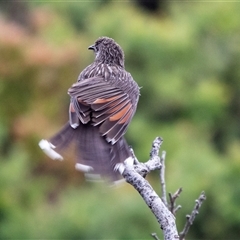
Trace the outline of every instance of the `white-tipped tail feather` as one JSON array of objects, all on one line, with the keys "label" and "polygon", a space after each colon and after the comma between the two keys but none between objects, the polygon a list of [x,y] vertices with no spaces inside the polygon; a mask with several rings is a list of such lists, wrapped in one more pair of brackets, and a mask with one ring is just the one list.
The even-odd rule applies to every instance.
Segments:
[{"label": "white-tipped tail feather", "polygon": [[93,167],[86,165],[78,163],[75,164],[75,169],[79,171],[86,172],[90,172],[94,170]]},{"label": "white-tipped tail feather", "polygon": [[70,124],[73,129],[76,129],[79,125],[80,124],[74,123],[72,124]]},{"label": "white-tipped tail feather", "polygon": [[55,147],[55,146],[46,140],[42,139],[39,143],[40,148],[42,149],[45,154],[54,160],[58,160],[62,161],[63,159],[63,158],[60,154],[53,150]]}]

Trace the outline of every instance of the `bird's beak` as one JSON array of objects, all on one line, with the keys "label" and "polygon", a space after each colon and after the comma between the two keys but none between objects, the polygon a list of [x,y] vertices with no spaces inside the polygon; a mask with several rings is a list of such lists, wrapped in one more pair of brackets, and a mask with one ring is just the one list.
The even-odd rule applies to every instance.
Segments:
[{"label": "bird's beak", "polygon": [[94,50],[95,52],[95,45],[92,45],[88,47],[88,50]]}]

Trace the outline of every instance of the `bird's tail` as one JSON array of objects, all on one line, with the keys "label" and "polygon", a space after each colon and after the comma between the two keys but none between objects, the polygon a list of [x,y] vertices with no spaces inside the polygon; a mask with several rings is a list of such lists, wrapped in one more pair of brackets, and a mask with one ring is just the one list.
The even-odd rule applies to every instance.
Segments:
[{"label": "bird's tail", "polygon": [[69,147],[69,146],[73,144],[75,149],[75,157],[77,162],[76,167],[79,170],[83,171],[87,177],[94,178],[99,178],[100,175],[112,181],[115,181],[122,178],[120,174],[116,169],[116,166],[131,156],[130,150],[128,145],[124,138],[119,139],[115,144],[108,143],[103,136],[99,135],[99,130],[97,126],[93,126],[89,123],[90,124],[81,124],[75,129],[72,128],[68,122],[58,133],[48,140],[42,140],[39,145],[50,158],[62,160],[64,158],[59,154]]}]

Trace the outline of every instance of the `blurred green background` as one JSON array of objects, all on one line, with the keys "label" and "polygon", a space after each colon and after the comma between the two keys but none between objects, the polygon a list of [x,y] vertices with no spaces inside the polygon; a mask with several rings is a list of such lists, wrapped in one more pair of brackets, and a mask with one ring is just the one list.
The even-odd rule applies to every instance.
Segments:
[{"label": "blurred green background", "polygon": [[[195,200],[204,189],[207,197],[186,239],[239,239],[240,231],[240,101],[240,3],[227,2],[155,1],[104,1],[49,2],[45,1],[0,1],[0,170],[0,239],[152,239],[150,233],[155,232],[162,238],[161,232],[155,219],[136,191],[127,184],[117,189],[86,183],[81,173],[75,171],[73,158],[62,162],[51,161],[38,147],[38,140],[52,136],[67,120],[69,99],[66,91],[76,80],[80,71],[93,61],[94,55],[86,49],[100,36],[108,36],[114,38],[125,50],[126,68],[142,88],[137,112],[126,135],[128,142],[132,145],[139,160],[147,161],[153,138],[160,135],[165,140],[161,149],[167,151],[166,169],[167,191],[174,192],[178,187],[183,187],[183,192],[178,202],[182,207],[177,216],[177,230],[181,231],[185,222],[185,215],[191,211]],[[158,173],[152,173],[147,179],[161,195]]]}]

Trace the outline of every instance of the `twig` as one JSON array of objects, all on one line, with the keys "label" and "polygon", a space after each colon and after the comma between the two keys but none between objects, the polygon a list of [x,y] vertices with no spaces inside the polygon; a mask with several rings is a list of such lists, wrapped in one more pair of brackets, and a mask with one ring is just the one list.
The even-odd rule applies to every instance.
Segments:
[{"label": "twig", "polygon": [[151,236],[156,240],[160,240],[157,235],[156,233],[152,233]]},{"label": "twig", "polygon": [[164,204],[168,207],[171,212],[175,215],[177,211],[182,207],[179,204],[176,208],[175,206],[175,202],[176,200],[179,196],[182,191],[182,188],[180,188],[172,195],[170,192],[169,195],[170,202],[168,205],[167,198],[166,189],[165,172],[165,165],[166,153],[164,150],[160,159],[161,164],[160,175],[160,181],[162,193],[162,198],[161,198]]},{"label": "twig", "polygon": [[176,206],[173,212],[174,216],[176,215],[177,211],[181,209],[183,207],[181,205],[177,205],[177,208]]},{"label": "twig", "polygon": [[130,151],[132,155],[132,157],[134,161],[133,163],[135,164],[139,164],[140,163],[135,155],[134,151],[133,151],[132,147],[130,147]]},{"label": "twig", "polygon": [[150,159],[151,159],[157,156],[158,158],[159,153],[159,149],[160,149],[162,142],[163,144],[163,139],[160,137],[156,137],[152,144],[152,148],[150,152]]},{"label": "twig", "polygon": [[140,163],[133,165],[129,164],[126,162],[124,166],[125,167],[122,174],[126,181],[130,184],[137,190],[144,200],[155,216],[160,225],[160,226],[163,231],[164,239],[169,240],[179,239],[174,216],[168,209],[153,189],[147,180],[143,178],[151,171],[156,169],[160,169],[161,165],[159,156],[158,155],[160,147],[163,141],[161,137],[157,137],[154,141],[152,145],[152,149],[150,153],[150,159],[145,163]]},{"label": "twig", "polygon": [[164,151],[163,150],[160,160],[161,166],[162,164],[160,171],[160,181],[162,193],[162,198],[161,198],[164,204],[168,207],[167,197],[166,193],[166,189],[165,174],[165,164],[166,152]]},{"label": "twig", "polygon": [[181,210],[181,206],[179,204],[176,208],[175,205],[176,199],[179,197],[181,192],[182,192],[182,188],[180,188],[173,194],[169,193],[170,204],[169,205],[169,209],[175,216],[176,214],[176,213],[180,208]]},{"label": "twig", "polygon": [[[158,170],[162,167],[161,166],[160,160],[158,155],[159,151],[159,149],[163,141],[162,138],[158,137],[154,140],[152,147],[152,149],[150,153],[150,159],[146,162],[145,163],[139,162],[134,153],[133,149],[131,147],[130,150],[132,155],[133,161],[128,161],[130,162],[133,163],[134,170],[143,177],[145,178],[147,174],[151,171]],[[128,163],[128,162],[125,162],[125,166]]]},{"label": "twig", "polygon": [[198,211],[202,204],[205,199],[206,201],[206,197],[204,192],[202,192],[197,200],[195,200],[195,205],[192,212],[191,213],[191,214],[186,216],[187,220],[183,230],[179,235],[180,236],[180,240],[183,240],[186,235],[196,216],[199,212]]}]

